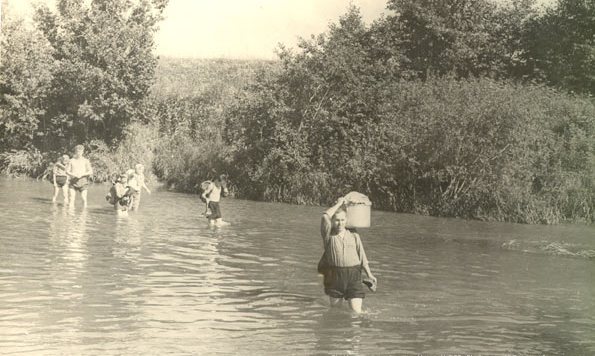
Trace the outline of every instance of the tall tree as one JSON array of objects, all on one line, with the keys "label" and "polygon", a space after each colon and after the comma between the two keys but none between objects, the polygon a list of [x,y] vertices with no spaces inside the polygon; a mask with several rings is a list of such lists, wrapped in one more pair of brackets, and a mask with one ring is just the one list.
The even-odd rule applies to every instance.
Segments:
[{"label": "tall tree", "polygon": [[533,0],[518,1],[511,5],[504,6],[488,0],[389,0],[387,8],[394,12],[385,19],[389,35],[398,39],[406,59],[406,69],[411,71],[418,77],[424,79],[430,74],[442,75],[448,73],[453,73],[459,77],[487,75],[501,77],[508,77],[520,50],[519,42],[521,25],[532,10]]},{"label": "tall tree", "polygon": [[52,56],[52,48],[42,35],[36,31],[27,28],[22,21],[12,19],[7,16],[3,18],[0,38],[0,150],[4,150],[20,148],[33,141],[37,133],[41,129],[40,122],[45,113],[44,105],[53,75],[55,62]]},{"label": "tall tree", "polygon": [[59,64],[55,73],[47,103],[47,112],[45,118],[47,130],[43,133],[49,141],[56,142],[55,138],[60,137],[68,142],[98,139],[111,143],[121,137],[122,129],[132,120],[143,119],[143,101],[146,97],[153,82],[156,60],[152,52],[154,45],[154,37],[166,0],[93,0],[88,4],[75,0],[59,0],[55,12],[46,7],[41,7],[37,10],[36,23],[54,49],[54,55]]},{"label": "tall tree", "polygon": [[595,95],[595,2],[591,1],[571,0],[559,0],[556,5],[546,8],[543,16],[537,16],[528,24],[524,42],[526,49],[524,56],[528,66],[530,75],[545,79],[549,84],[566,90]]},{"label": "tall tree", "polygon": [[238,121],[227,125],[228,142],[239,148],[238,161],[246,165],[237,172],[248,181],[254,182],[251,187],[261,186],[261,190],[254,189],[255,198],[282,200],[301,195],[308,189],[316,190],[320,196],[326,196],[324,176],[328,166],[336,167],[334,178],[337,185],[332,189],[340,189],[345,184],[352,184],[354,174],[366,175],[370,172],[369,149],[376,133],[373,123],[377,118],[380,94],[387,83],[399,78],[401,57],[397,47],[387,48],[382,40],[382,29],[377,27],[372,30],[364,24],[359,9],[351,6],[336,24],[331,24],[327,33],[301,41],[297,53],[286,49],[280,50],[281,70],[275,75],[262,75],[239,101],[238,110],[231,114]]}]

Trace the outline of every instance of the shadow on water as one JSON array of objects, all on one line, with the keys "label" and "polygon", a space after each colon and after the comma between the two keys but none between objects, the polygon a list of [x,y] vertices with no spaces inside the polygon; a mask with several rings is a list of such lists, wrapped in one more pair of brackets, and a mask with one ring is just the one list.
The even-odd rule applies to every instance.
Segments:
[{"label": "shadow on water", "polygon": [[229,297],[242,299],[246,298],[254,301],[274,299],[278,301],[282,301],[288,303],[312,303],[318,300],[318,298],[302,294],[292,293],[287,292],[268,288],[256,288],[254,289],[237,291],[229,294]]},{"label": "shadow on water", "polygon": [[51,198],[37,197],[30,197],[29,199],[33,201],[42,203],[47,204],[53,204],[53,203]]}]

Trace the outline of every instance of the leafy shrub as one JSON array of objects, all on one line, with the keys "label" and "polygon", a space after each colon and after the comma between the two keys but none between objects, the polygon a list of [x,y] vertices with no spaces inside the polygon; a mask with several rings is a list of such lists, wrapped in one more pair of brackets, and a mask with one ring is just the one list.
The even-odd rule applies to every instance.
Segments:
[{"label": "leafy shrub", "polygon": [[400,82],[375,89],[374,97],[379,104],[364,118],[357,112],[332,112],[333,108],[323,106],[315,122],[303,125],[309,110],[285,97],[294,93],[286,90],[285,83],[269,78],[240,98],[227,127],[227,142],[235,147],[233,161],[237,171],[238,195],[257,199],[317,204],[329,202],[349,190],[359,190],[369,195],[377,208],[424,214],[534,223],[555,223],[565,220],[593,221],[593,186],[595,147],[592,138],[595,133],[595,107],[589,100],[560,93],[544,87],[509,83],[485,79],[458,80],[445,77],[419,81]]},{"label": "leafy shrub", "polygon": [[[592,183],[584,185],[579,178],[593,177],[593,165],[587,164],[594,159],[595,147],[584,138],[594,135],[595,122],[592,118],[595,108],[590,101],[558,93],[550,89],[536,86],[508,84],[485,79],[459,81],[443,78],[421,83],[403,83],[391,90],[391,98],[382,114],[389,132],[385,149],[387,156],[401,159],[384,160],[385,169],[393,173],[392,190],[386,173],[381,172],[383,188],[392,192],[387,197],[397,195],[401,199],[391,202],[382,203],[382,195],[377,197],[381,203],[401,211],[424,212],[434,215],[459,216],[536,223],[552,223],[567,219],[594,219],[584,208],[580,214],[576,208],[570,215],[564,213],[563,200],[570,192],[577,189],[586,193],[582,202],[571,203],[585,206],[592,197]],[[575,131],[558,129],[571,124]],[[572,123],[578,120],[583,124],[578,127]]]},{"label": "leafy shrub", "polygon": [[30,149],[17,150],[13,150],[6,152],[0,153],[0,174],[16,177],[21,176],[41,177],[48,167],[47,159],[46,161],[47,154],[45,155],[35,148],[28,148]]},{"label": "leafy shrub", "polygon": [[109,181],[113,175],[124,172],[129,169],[133,169],[136,164],[140,163],[144,165],[146,170],[145,173],[151,181],[153,155],[158,139],[156,128],[151,124],[131,123],[125,130],[123,134],[123,139],[113,148],[108,147],[102,140],[93,140],[86,144],[87,150],[87,157],[92,163],[94,172],[93,176],[93,180],[97,182],[102,182]]}]

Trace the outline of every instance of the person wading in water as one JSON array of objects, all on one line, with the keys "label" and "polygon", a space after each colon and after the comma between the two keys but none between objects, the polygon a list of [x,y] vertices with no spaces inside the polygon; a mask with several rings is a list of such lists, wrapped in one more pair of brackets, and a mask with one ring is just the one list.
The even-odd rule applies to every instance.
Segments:
[{"label": "person wading in water", "polygon": [[376,280],[370,270],[363,244],[358,234],[347,229],[347,215],[344,207],[346,203],[346,199],[341,196],[334,205],[324,212],[321,221],[321,234],[325,251],[319,263],[318,270],[324,277],[324,289],[330,300],[331,307],[340,306],[343,299],[347,300],[351,309],[357,313],[361,313],[363,301],[365,296],[362,272],[367,274],[366,281],[371,290],[375,290]]}]

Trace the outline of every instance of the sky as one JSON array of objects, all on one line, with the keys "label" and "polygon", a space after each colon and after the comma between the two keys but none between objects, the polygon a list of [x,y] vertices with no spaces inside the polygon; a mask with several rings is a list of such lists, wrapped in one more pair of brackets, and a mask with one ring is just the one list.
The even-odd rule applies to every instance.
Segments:
[{"label": "sky", "polygon": [[[385,11],[386,0],[196,0],[170,0],[164,14],[165,18],[156,37],[156,54],[161,56],[193,58],[276,59],[275,50],[280,42],[290,47],[295,47],[299,37],[309,37],[326,31],[330,23],[335,22],[346,12],[350,4],[359,7],[365,22],[370,23]],[[31,16],[32,4],[40,0],[7,0],[10,10],[26,18]],[[52,6],[54,0],[41,0]]]},{"label": "sky", "polygon": [[[325,31],[331,22],[336,22],[346,11],[351,2],[344,0],[171,0],[164,14],[165,18],[157,38],[157,54],[184,57],[264,58],[275,58],[274,50],[280,42],[292,47],[297,43],[297,37],[308,37],[312,34],[318,34]],[[379,16],[385,9],[386,2],[382,0],[353,0],[352,3],[360,8],[364,19],[368,23]]]}]

